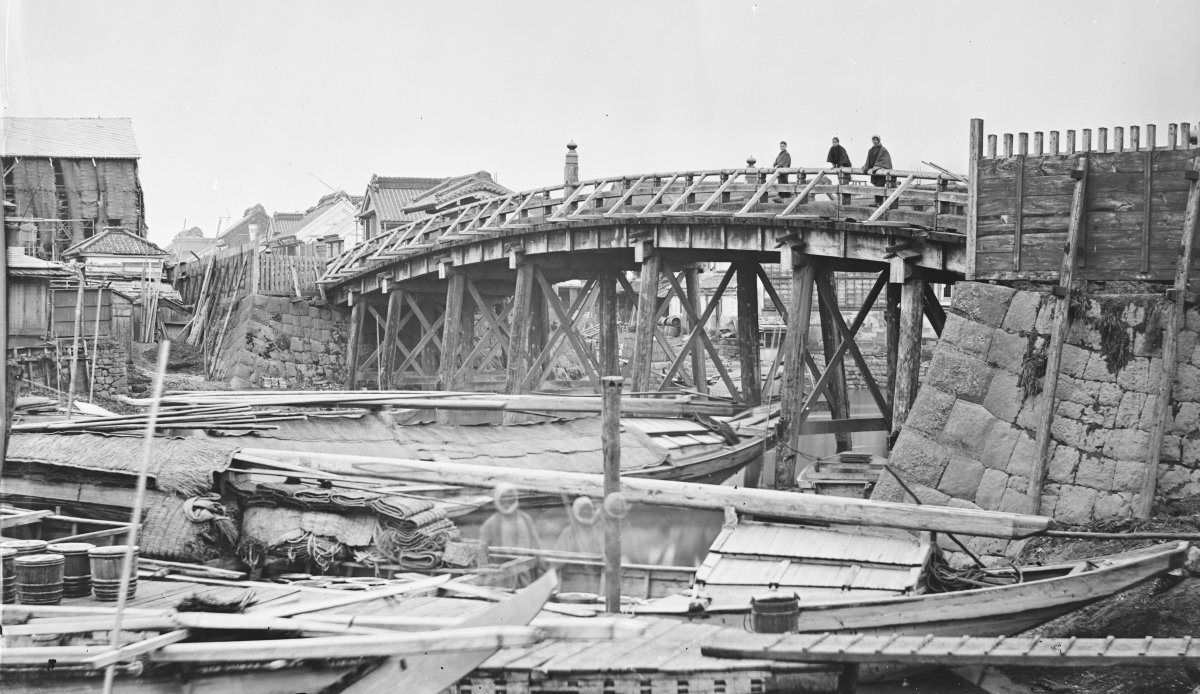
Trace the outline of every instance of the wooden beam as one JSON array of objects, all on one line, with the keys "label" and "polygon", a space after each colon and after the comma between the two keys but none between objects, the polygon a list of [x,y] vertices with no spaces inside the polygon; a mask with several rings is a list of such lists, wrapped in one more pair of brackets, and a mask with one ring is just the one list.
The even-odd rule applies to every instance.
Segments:
[{"label": "wooden beam", "polygon": [[887,378],[886,389],[889,400],[894,404],[894,400],[897,377],[897,365],[900,325],[901,285],[889,282],[886,289],[885,317],[887,352]]},{"label": "wooden beam", "polygon": [[[660,480],[622,476],[621,492],[627,502],[719,511],[731,506],[744,513],[790,519],[898,528],[1017,539],[1050,529],[1054,521],[1049,518],[983,510],[886,502],[778,491]],[[595,498],[603,494],[603,475],[544,470],[293,451],[247,448],[238,453],[288,462],[296,460],[308,467],[333,474],[367,476],[486,488],[492,488],[505,481],[524,491]]]},{"label": "wooden beam", "polygon": [[[1163,359],[1152,428],[1141,492],[1137,500],[1135,512],[1141,518],[1150,518],[1156,492],[1159,462],[1163,440],[1171,410],[1170,405],[1173,384],[1177,369],[1178,347],[1178,336],[1184,326],[1186,308],[1185,304],[1197,230],[1197,219],[1200,214],[1200,187],[1195,177],[1190,182],[1180,253],[1174,283],[1174,301],[1166,307],[1167,319],[1164,331]],[[1193,158],[1192,173],[1200,172],[1200,159]]]},{"label": "wooden beam", "polygon": [[[706,318],[695,314],[694,309],[689,302],[681,302],[682,306],[690,321],[697,324],[700,329],[694,329],[680,354],[675,358],[664,380],[669,382],[671,378],[678,370],[685,356],[686,349],[695,347],[697,337],[701,344],[708,352],[720,376],[734,399],[739,399],[739,392],[734,383],[710,338],[702,326]],[[683,297],[684,293],[673,273],[669,271],[664,273],[676,296]],[[719,289],[723,293],[729,277],[736,272],[737,265],[731,265]],[[715,302],[719,302],[720,294],[716,294],[710,302],[710,307]]]},{"label": "wooden beam", "polygon": [[753,261],[742,260],[737,263],[737,287],[738,341],[741,372],[741,393],[744,403],[751,408],[762,404],[759,318],[758,280]]},{"label": "wooden beam", "polygon": [[[617,304],[616,288],[617,284],[616,271],[605,270],[598,279],[599,287],[599,366],[603,384],[606,388],[609,380],[605,377],[621,376],[619,353]],[[601,392],[607,392],[605,387]]]},{"label": "wooden beam", "polygon": [[1079,161],[1079,168],[1072,174],[1077,177],[1071,209],[1070,225],[1059,278],[1060,291],[1054,300],[1055,304],[1054,320],[1046,357],[1046,368],[1039,405],[1035,443],[1035,454],[1027,494],[1027,504],[1033,514],[1040,513],[1042,491],[1049,464],[1052,421],[1056,410],[1057,388],[1062,350],[1070,328],[1070,293],[1077,256],[1082,246],[1080,236],[1086,214],[1086,187],[1089,164],[1089,156],[1086,152]]},{"label": "wooden beam", "polygon": [[392,289],[389,293],[383,338],[383,343],[380,347],[379,374],[378,382],[380,389],[388,390],[394,387],[394,376],[393,371],[395,355],[399,341],[399,332],[401,324],[401,314],[403,303],[403,289]]},{"label": "wooden beam", "polygon": [[530,352],[530,338],[534,315],[532,308],[532,297],[535,284],[534,276],[535,266],[527,261],[517,266],[518,273],[510,315],[509,358],[507,368],[505,394],[518,394],[525,391],[524,377],[528,372],[528,361]]},{"label": "wooden beam", "polygon": [[791,269],[791,288],[788,310],[789,321],[782,375],[780,419],[778,425],[776,463],[775,488],[781,490],[794,488],[796,484],[796,456],[799,446],[801,415],[805,384],[804,362],[810,322],[816,262],[812,256],[793,252],[792,257],[797,264]]},{"label": "wooden beam", "polygon": [[1014,231],[1012,257],[1012,272],[1021,272],[1022,233],[1023,229],[1024,181],[1024,171],[1026,158],[1024,148],[1016,158],[1015,193],[1016,198],[1014,220]]},{"label": "wooden beam", "polygon": [[[602,379],[601,440],[602,447],[604,507],[607,511],[612,504],[619,501],[621,490],[621,451],[620,420],[623,379],[618,376],[606,376]],[[621,533],[622,518],[606,511],[604,528],[605,546],[605,563],[604,578],[607,611],[615,615],[621,611]],[[601,287],[602,310],[605,304],[615,304],[615,285],[610,278],[605,278]]]},{"label": "wooden beam", "polygon": [[[869,367],[854,340],[854,331],[847,326],[841,312],[836,310],[837,302],[836,297],[825,287],[820,283],[815,284],[820,296],[820,299],[833,309],[830,314],[837,329],[841,333],[843,342],[858,367],[865,386],[875,401],[878,408],[883,416],[890,419],[892,415],[892,408],[889,400],[885,397],[875,381]],[[869,310],[869,306],[865,306],[860,309],[859,317],[864,320]],[[882,288],[883,279],[882,275],[877,281],[876,288]],[[871,298],[872,302],[877,295],[873,290]]]},{"label": "wooden beam", "polygon": [[[695,390],[705,395],[709,392],[708,388],[707,367],[705,361],[705,352],[698,349],[692,349],[691,356],[692,378]],[[693,266],[684,270],[685,287],[687,296],[685,300],[690,303],[697,314],[703,312],[700,289],[699,270]],[[689,329],[696,327],[689,324]]]},{"label": "wooden beam", "polygon": [[919,385],[923,324],[923,312],[924,280],[917,275],[904,281],[901,287],[901,294],[895,392],[892,401],[892,437],[893,441],[903,425],[915,399]]},{"label": "wooden beam", "polygon": [[[844,365],[844,359],[834,359],[834,352],[839,348],[837,331],[832,313],[838,310],[836,292],[836,279],[834,273],[825,268],[819,268],[814,278],[821,296],[828,294],[833,297],[835,303],[831,306],[824,301],[818,301],[825,369],[829,376],[825,393],[830,408],[831,418],[835,420],[844,420],[850,417],[849,397]],[[853,449],[852,435],[848,432],[840,432],[835,435],[837,453]]]},{"label": "wooden beam", "polygon": [[557,316],[561,325],[566,328],[565,334],[577,355],[588,377],[596,391],[600,390],[599,378],[597,373],[599,369],[594,356],[591,351],[585,347],[574,325],[579,316],[572,316],[562,304],[559,298],[540,270],[535,268],[535,277],[542,289],[551,308]]},{"label": "wooden beam", "polygon": [[941,304],[931,284],[926,281],[923,291],[924,296],[923,309],[925,316],[929,321],[937,336],[940,337],[942,333],[946,319],[946,313],[944,308]]},{"label": "wooden beam", "polygon": [[639,298],[636,311],[634,352],[631,359],[632,371],[632,380],[631,385],[633,392],[646,392],[653,389],[652,376],[652,367],[654,340],[654,318],[657,308],[657,294],[662,260],[660,256],[652,255],[644,259],[639,280]]},{"label": "wooden beam", "polygon": [[355,390],[357,383],[359,353],[361,348],[361,334],[365,320],[365,302],[361,298],[352,306],[350,324],[350,334],[347,347],[346,362],[347,375],[344,385],[344,390]]},{"label": "wooden beam", "polygon": [[467,277],[459,273],[453,273],[448,279],[446,298],[446,311],[443,316],[442,331],[442,352],[439,373],[439,390],[455,390],[454,378],[458,365],[460,347],[465,340],[462,324],[463,320]]}]

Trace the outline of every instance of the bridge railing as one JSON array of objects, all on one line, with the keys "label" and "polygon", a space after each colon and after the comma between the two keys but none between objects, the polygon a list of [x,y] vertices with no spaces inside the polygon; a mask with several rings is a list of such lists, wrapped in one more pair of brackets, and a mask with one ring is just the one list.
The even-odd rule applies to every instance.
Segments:
[{"label": "bridge railing", "polygon": [[787,219],[822,219],[880,226],[902,226],[965,233],[966,177],[951,173],[876,169],[867,174],[854,167],[837,168],[766,168],[719,169],[616,176],[519,192],[441,211],[377,236],[332,260],[320,282],[332,285],[358,273],[395,260],[453,244],[543,224],[593,219],[619,220],[677,216],[748,217]]}]

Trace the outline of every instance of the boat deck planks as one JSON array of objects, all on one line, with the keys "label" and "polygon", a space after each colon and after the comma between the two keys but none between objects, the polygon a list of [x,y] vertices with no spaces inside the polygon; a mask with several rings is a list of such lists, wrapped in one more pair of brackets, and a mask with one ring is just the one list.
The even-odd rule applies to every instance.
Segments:
[{"label": "boat deck planks", "polygon": [[1101,667],[1122,665],[1161,666],[1195,666],[1200,664],[1200,643],[1190,638],[1026,638],[895,635],[814,634],[769,635],[763,634],[746,634],[739,637],[736,645],[722,639],[728,636],[714,635],[713,644],[702,649],[706,655],[725,658],[761,658],[766,655],[775,660],[817,663],[898,663],[906,665],[981,666],[1016,665],[1026,666]]}]

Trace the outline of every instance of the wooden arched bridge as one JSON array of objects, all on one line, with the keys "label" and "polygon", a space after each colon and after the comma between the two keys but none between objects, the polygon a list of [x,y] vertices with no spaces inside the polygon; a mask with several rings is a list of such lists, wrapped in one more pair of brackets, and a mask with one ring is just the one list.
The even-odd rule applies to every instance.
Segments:
[{"label": "wooden arched bridge", "polygon": [[[684,171],[572,181],[570,164],[566,183],[445,210],[372,238],[333,260],[322,279],[329,300],[353,309],[347,387],[525,391],[544,389],[560,358],[574,362],[594,387],[603,375],[627,375],[633,393],[675,395],[681,388],[707,394],[710,366],[729,396],[748,407],[762,404],[780,375],[785,441],[799,434],[818,397],[825,392],[835,420],[819,428],[849,443],[849,431],[891,428],[894,410],[907,411],[917,382],[923,313],[939,331],[945,317],[926,282],[948,283],[962,278],[966,267],[966,187],[957,175],[937,172],[875,171],[887,184],[873,187],[858,170],[809,168]],[[889,331],[887,373],[872,373],[853,338],[880,294],[886,296]],[[704,327],[731,286],[737,297],[739,370],[728,368]],[[759,282],[789,329],[776,359],[765,370],[759,362]],[[873,272],[878,278],[849,325],[838,309],[833,272]],[[843,360],[854,359],[883,416],[862,422],[849,419]],[[805,349],[815,291],[826,347],[824,365],[818,365]],[[634,335],[632,350],[620,353],[617,336],[619,288],[634,307],[627,321]],[[673,296],[683,314],[683,343],[668,341],[660,323]],[[714,262],[722,280],[708,296],[702,296],[699,273]],[[583,287],[564,301],[554,287],[571,280]],[[664,355],[670,366],[657,374],[651,365]],[[638,297],[659,297],[665,280],[668,300],[640,301]],[[816,385],[805,398],[805,367]]]}]

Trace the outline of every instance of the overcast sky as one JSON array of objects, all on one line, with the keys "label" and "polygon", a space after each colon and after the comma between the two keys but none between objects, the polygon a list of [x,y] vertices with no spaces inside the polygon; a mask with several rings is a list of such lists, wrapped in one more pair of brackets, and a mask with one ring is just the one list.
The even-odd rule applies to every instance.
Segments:
[{"label": "overcast sky", "polygon": [[863,162],[871,133],[880,133],[898,168],[918,168],[923,160],[965,172],[969,118],[984,117],[987,133],[1158,124],[1162,142],[1169,122],[1200,121],[1200,1],[1142,2],[766,2],[324,2],[11,0],[4,3],[4,116],[131,117],[142,156],[140,170],[152,239],[164,245],[185,223],[209,234],[257,202],[270,212],[304,210],[333,188],[361,195],[371,175],[446,176],[488,169],[512,189],[539,187],[560,182],[566,141],[578,142],[582,177],[741,166],[750,154],[768,166],[785,138],[796,166],[822,166],[831,136],[839,135],[857,166]]}]

